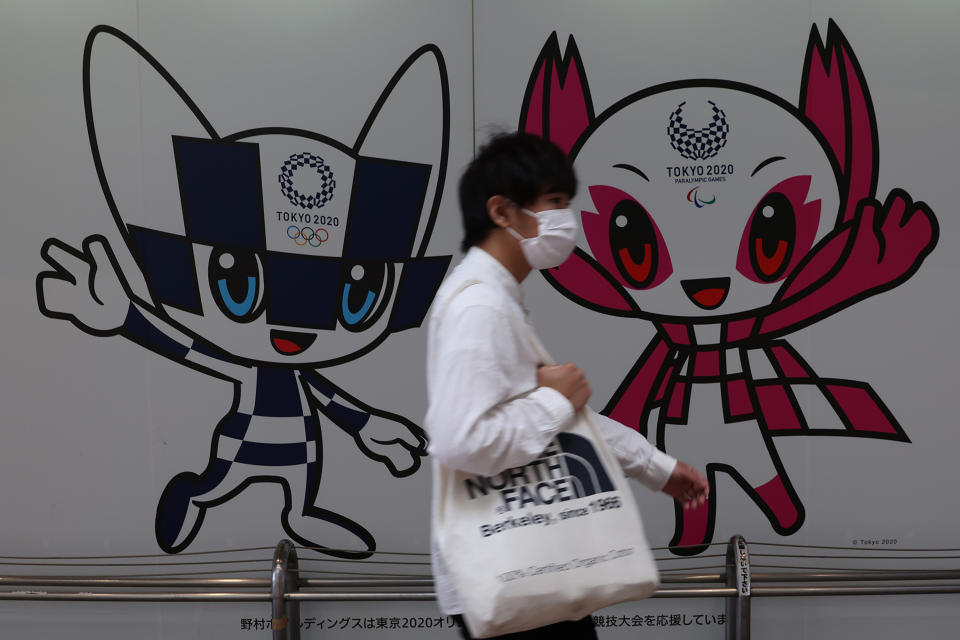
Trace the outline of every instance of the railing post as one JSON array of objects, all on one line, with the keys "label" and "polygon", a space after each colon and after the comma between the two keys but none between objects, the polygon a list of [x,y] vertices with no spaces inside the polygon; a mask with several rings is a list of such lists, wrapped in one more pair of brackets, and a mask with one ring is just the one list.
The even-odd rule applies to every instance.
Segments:
[{"label": "railing post", "polygon": [[728,545],[726,556],[726,585],[737,589],[737,597],[726,597],[726,640],[750,640],[750,632],[751,569],[746,541],[742,536],[737,535],[732,537]]},{"label": "railing post", "polygon": [[294,546],[291,541],[284,539],[278,543],[274,553],[271,586],[272,620],[272,630],[273,640],[299,640],[300,636],[299,629],[299,601],[288,601],[284,598],[285,594],[297,591],[299,587],[298,557]]}]

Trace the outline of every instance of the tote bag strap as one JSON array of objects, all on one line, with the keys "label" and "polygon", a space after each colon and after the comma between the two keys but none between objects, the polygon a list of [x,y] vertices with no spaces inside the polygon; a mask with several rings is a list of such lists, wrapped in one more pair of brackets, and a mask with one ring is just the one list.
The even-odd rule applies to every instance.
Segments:
[{"label": "tote bag strap", "polygon": [[483,281],[476,279],[468,279],[459,284],[450,294],[445,301],[438,313],[438,320],[442,321],[443,317],[454,298],[463,291],[471,286],[479,284]]},{"label": "tote bag strap", "polygon": [[518,318],[514,314],[509,314],[509,320],[516,330],[527,339],[527,341],[534,350],[543,365],[555,365],[556,363],[545,347],[527,323]]}]

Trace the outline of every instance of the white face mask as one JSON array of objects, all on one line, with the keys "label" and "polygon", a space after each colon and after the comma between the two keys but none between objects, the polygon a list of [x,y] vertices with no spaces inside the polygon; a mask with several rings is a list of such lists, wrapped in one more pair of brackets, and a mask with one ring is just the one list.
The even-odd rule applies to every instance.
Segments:
[{"label": "white face mask", "polygon": [[537,219],[538,226],[538,235],[527,239],[510,226],[505,229],[519,240],[523,254],[531,268],[539,270],[554,268],[563,263],[571,254],[575,247],[578,225],[572,210],[568,208],[541,211],[536,213],[520,208],[524,213]]}]

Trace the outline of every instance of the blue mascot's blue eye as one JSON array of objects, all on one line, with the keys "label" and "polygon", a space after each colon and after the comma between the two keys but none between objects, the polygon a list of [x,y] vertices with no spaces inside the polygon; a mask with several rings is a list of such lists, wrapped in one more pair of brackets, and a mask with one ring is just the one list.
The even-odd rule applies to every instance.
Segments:
[{"label": "blue mascot's blue eye", "polygon": [[389,298],[393,284],[393,264],[380,262],[378,263],[349,263],[344,265],[341,274],[342,288],[340,298],[340,322],[349,331],[362,331],[376,322],[385,310],[386,306],[385,301]]},{"label": "blue mascot's blue eye", "polygon": [[243,323],[253,321],[263,310],[263,272],[259,257],[256,253],[250,251],[220,250],[215,248],[211,253],[208,271],[209,284],[214,300],[221,311],[232,320]]},{"label": "blue mascot's blue eye", "polygon": [[218,288],[222,301],[233,315],[240,316],[246,315],[252,308],[255,300],[257,280],[252,276],[247,277],[247,291],[246,296],[242,302],[237,303],[231,295],[227,286],[227,282],[225,278],[218,279]]},{"label": "blue mascot's blue eye", "polygon": [[370,311],[376,298],[374,292],[368,291],[365,299],[360,309],[355,312],[350,309],[350,292],[352,287],[352,283],[347,283],[344,287],[342,298],[342,310],[344,321],[349,325],[355,325],[361,322]]}]

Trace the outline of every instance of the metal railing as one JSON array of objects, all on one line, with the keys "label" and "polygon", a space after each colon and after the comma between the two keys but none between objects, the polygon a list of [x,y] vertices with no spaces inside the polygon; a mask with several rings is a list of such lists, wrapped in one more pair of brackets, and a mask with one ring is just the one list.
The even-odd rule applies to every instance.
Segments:
[{"label": "metal railing", "polygon": [[[270,625],[274,640],[299,640],[301,602],[403,602],[435,600],[432,580],[428,575],[336,572],[337,577],[305,577],[315,572],[301,570],[301,562],[367,562],[324,559],[300,559],[294,544],[284,539],[273,550],[269,578],[163,576],[159,574],[111,576],[0,575],[0,588],[18,587],[14,590],[0,590],[0,601],[163,602],[270,602],[271,609]],[[942,554],[960,549],[893,550],[872,548],[857,548],[858,555],[811,555],[755,552],[743,537],[735,536],[727,543],[724,563],[716,567],[661,569],[661,586],[652,598],[726,598],[725,637],[729,640],[750,640],[751,600],[756,597],[946,594],[960,594],[960,569],[829,568],[755,563],[750,556],[810,560],[851,559],[857,560],[898,559],[891,551],[901,552],[898,558],[939,562],[960,557]],[[6,558],[0,558],[0,565],[95,567],[114,566],[201,565],[253,562],[249,560],[102,563],[77,563],[72,561],[98,558]],[[821,547],[754,542],[753,549],[769,546],[836,551],[850,551],[840,547]],[[375,561],[379,564],[427,566],[427,561]],[[661,564],[671,560],[715,558],[724,554],[704,554],[694,558],[661,558]],[[114,556],[110,559],[136,559],[166,556]],[[903,556],[903,551],[933,553],[937,555]],[[888,556],[864,555],[863,551],[888,552]],[[782,570],[757,572],[757,567]],[[71,591],[70,589],[91,588],[98,591]],[[853,585],[838,585],[839,581],[857,583]],[[270,548],[233,550],[256,551]]]}]

